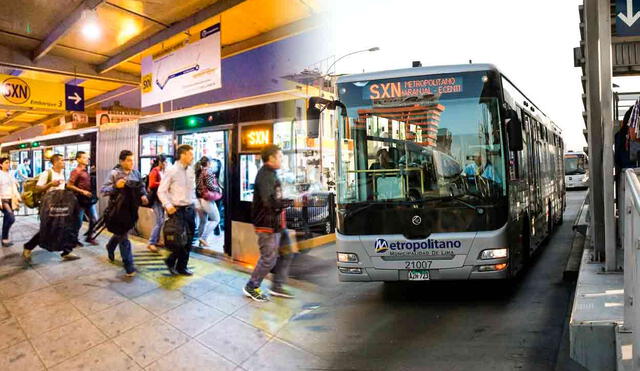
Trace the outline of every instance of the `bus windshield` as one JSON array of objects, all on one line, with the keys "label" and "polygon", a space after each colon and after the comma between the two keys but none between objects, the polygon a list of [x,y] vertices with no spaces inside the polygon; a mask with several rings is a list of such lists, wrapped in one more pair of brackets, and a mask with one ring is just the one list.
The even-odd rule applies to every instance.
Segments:
[{"label": "bus windshield", "polygon": [[586,174],[586,168],[585,157],[581,156],[566,156],[564,160],[565,171],[565,175],[571,175]]},{"label": "bus windshield", "polygon": [[[499,104],[497,91],[487,94],[488,89],[465,89],[462,85],[418,90],[418,95],[389,97],[377,99],[362,99],[366,94],[375,93],[374,84],[369,83],[369,91],[342,95],[348,113],[340,119],[339,132],[338,205],[344,211],[339,217],[339,230],[343,220],[367,208],[369,216],[376,213],[370,209],[386,210],[388,216],[390,208],[437,209],[458,210],[449,216],[457,218],[446,223],[439,221],[433,225],[447,225],[448,230],[461,231],[470,228],[485,230],[496,227],[498,219],[504,222],[505,211],[493,210],[479,217],[486,210],[506,204],[506,177]],[[351,91],[364,84],[350,84]],[[345,86],[339,87],[339,91],[346,92]],[[377,228],[370,218],[372,230]],[[370,233],[366,229],[356,233]],[[351,221],[351,226],[359,224]],[[437,219],[442,216],[430,216]]]}]

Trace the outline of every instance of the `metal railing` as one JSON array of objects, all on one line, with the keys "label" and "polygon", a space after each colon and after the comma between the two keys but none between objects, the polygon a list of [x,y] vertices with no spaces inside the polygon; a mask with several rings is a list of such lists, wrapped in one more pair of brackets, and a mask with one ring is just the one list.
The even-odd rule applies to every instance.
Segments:
[{"label": "metal railing", "polygon": [[628,169],[622,174],[624,186],[621,195],[623,201],[620,211],[620,236],[624,249],[624,326],[626,330],[633,332],[633,369],[640,369],[640,285],[636,284],[640,269],[640,169]]}]

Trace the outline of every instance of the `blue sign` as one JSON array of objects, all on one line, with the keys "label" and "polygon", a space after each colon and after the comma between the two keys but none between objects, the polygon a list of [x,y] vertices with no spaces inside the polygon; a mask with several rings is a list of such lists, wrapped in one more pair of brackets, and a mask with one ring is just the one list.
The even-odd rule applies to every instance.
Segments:
[{"label": "blue sign", "polygon": [[65,106],[67,111],[84,111],[84,106],[85,102],[84,95],[84,88],[79,86],[73,85],[65,84]]},{"label": "blue sign", "polygon": [[618,36],[640,36],[640,0],[616,0],[616,32]]}]

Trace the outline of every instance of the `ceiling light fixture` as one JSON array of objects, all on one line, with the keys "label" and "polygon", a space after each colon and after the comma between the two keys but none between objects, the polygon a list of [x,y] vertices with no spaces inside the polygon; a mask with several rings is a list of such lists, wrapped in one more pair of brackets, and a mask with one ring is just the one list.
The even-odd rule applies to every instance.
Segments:
[{"label": "ceiling light fixture", "polygon": [[97,15],[93,12],[85,12],[84,23],[82,27],[82,33],[85,38],[89,40],[94,41],[98,39],[102,34],[101,28],[98,23]]}]

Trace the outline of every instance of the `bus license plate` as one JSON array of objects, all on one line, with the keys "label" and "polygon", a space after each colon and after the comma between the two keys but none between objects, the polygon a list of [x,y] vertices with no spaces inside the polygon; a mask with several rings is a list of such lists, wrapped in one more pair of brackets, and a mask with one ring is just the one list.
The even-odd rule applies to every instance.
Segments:
[{"label": "bus license plate", "polygon": [[423,281],[430,280],[429,270],[409,270],[408,273],[408,280],[413,281]]}]

